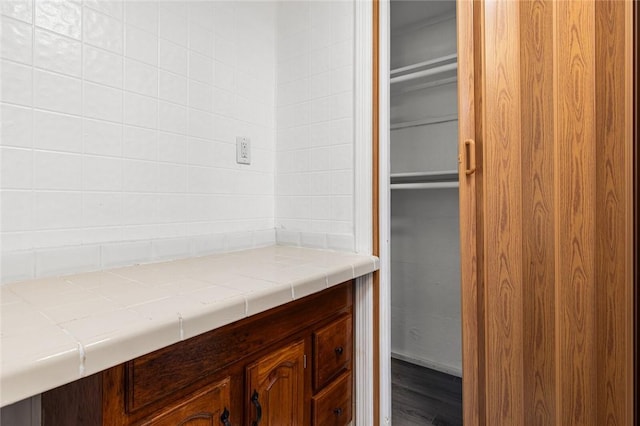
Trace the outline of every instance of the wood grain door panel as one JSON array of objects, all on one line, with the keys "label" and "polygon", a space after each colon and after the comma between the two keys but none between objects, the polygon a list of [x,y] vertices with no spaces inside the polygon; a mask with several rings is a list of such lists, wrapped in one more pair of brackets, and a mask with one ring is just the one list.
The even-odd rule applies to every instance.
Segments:
[{"label": "wood grain door panel", "polygon": [[[478,168],[473,176],[460,175],[462,262],[464,417],[468,425],[633,425],[633,266],[633,92],[633,3],[613,0],[557,1],[488,1],[458,2],[460,139],[475,139]],[[461,148],[461,165],[466,162]]]},{"label": "wood grain door panel", "polygon": [[305,348],[304,341],[299,341],[270,353],[247,367],[247,385],[246,390],[247,418],[251,424],[259,424],[260,426],[303,425],[304,417],[304,364]]}]

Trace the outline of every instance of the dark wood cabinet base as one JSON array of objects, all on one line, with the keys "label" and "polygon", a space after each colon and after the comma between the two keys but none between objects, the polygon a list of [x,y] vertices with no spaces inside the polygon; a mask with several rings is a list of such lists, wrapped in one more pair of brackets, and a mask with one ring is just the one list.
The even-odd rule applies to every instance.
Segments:
[{"label": "dark wood cabinet base", "polygon": [[349,281],[324,291],[239,321],[140,357],[99,373],[44,393],[42,397],[42,416],[44,425],[171,425],[176,424],[249,425],[261,415],[261,426],[276,425],[285,417],[288,424],[309,425],[314,415],[314,423],[335,410],[330,424],[347,424],[351,419],[352,390],[351,377],[353,354],[353,282]]}]

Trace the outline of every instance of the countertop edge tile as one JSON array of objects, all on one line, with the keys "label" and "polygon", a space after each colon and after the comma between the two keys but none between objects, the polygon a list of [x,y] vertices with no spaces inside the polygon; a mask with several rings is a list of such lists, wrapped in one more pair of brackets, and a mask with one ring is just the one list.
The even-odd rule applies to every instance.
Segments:
[{"label": "countertop edge tile", "polygon": [[241,296],[222,300],[217,302],[199,306],[189,311],[181,312],[181,340],[185,340],[207,332],[214,329],[234,322],[247,317],[247,307],[246,296]]},{"label": "countertop edge tile", "polygon": [[[35,317],[32,327],[12,323],[11,316],[6,317],[1,309],[3,333],[0,337],[1,352],[19,354],[0,368],[1,407],[98,372],[148,353],[315,293],[379,269],[379,259],[375,256],[327,250],[275,245],[223,254],[189,258],[81,274],[11,283],[9,289],[15,294],[15,289],[51,295],[60,308],[66,308],[64,294],[58,294],[46,283],[67,282],[90,283],[72,286],[76,292],[110,291],[122,299],[119,288],[126,293],[132,291],[140,298],[140,287],[127,287],[128,282],[112,272],[124,271],[137,276],[152,277],[172,273],[178,278],[199,279],[198,271],[205,275],[202,281],[211,281],[211,274],[225,274],[238,279],[218,288],[212,284],[207,293],[182,292],[179,285],[171,287],[172,293],[158,300],[160,282],[144,283],[149,289],[149,297],[138,304],[122,311],[122,317],[114,317],[108,312],[96,313],[78,320],[87,322],[73,324],[62,322],[51,325],[69,334],[69,341],[59,347],[52,347],[50,353],[38,346],[38,333],[42,333]],[[255,276],[255,268],[261,265],[273,272],[283,272],[278,282],[257,278],[246,281],[242,276]],[[33,334],[34,345],[29,345],[30,338],[22,338],[22,344],[10,336],[19,336],[22,328]],[[29,304],[29,312],[36,316],[45,314],[36,306]],[[170,305],[165,315],[163,308],[173,297],[180,306]],[[151,304],[146,314],[136,311],[136,307]],[[116,320],[118,326],[108,327],[103,321]],[[97,327],[94,332],[92,320]]]},{"label": "countertop edge tile", "polygon": [[74,347],[58,353],[24,365],[2,366],[2,379],[0,393],[2,397],[0,403],[2,407],[14,403],[31,396],[54,388],[81,378],[80,370],[81,360],[79,345],[75,343]]}]

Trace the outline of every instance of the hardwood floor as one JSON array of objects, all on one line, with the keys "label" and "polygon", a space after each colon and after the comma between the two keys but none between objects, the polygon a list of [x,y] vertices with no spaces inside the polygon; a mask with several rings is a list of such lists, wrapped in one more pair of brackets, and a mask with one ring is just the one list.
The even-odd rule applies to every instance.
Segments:
[{"label": "hardwood floor", "polygon": [[462,425],[462,387],[461,378],[453,376],[403,361],[392,359],[391,365],[392,379],[392,426],[449,426]]}]

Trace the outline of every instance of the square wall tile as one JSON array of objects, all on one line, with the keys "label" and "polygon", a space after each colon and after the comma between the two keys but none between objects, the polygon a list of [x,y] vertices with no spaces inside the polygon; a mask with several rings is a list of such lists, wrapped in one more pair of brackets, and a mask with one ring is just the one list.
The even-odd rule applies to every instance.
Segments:
[{"label": "square wall tile", "polygon": [[135,60],[127,59],[125,62],[125,89],[134,92],[148,96],[155,97],[158,95],[158,71],[157,67],[145,64]]},{"label": "square wall tile", "polygon": [[187,101],[187,80],[185,77],[163,70],[159,70],[158,78],[159,82],[158,87],[158,95],[160,99],[179,104],[186,105]]},{"label": "square wall tile", "polygon": [[35,192],[35,205],[34,230],[73,228],[81,227],[82,209],[82,195],[78,192],[59,192],[48,191],[44,192]]},{"label": "square wall tile", "polygon": [[83,226],[90,227],[116,226],[121,225],[122,219],[122,194],[118,193],[85,193],[83,196]]},{"label": "square wall tile", "polygon": [[81,118],[69,115],[38,110],[34,110],[34,115],[34,135],[33,146],[38,149],[78,153],[82,153],[82,122]]},{"label": "square wall tile", "polygon": [[187,6],[186,2],[161,2],[159,5],[159,36],[182,46],[187,46],[188,38],[188,29]]},{"label": "square wall tile", "polygon": [[0,98],[2,101],[26,106],[32,106],[32,76],[33,71],[31,67],[3,60],[0,66],[0,85],[1,83]]},{"label": "square wall tile", "polygon": [[121,20],[123,16],[123,6],[125,2],[122,0],[84,0],[84,5],[95,10],[114,17]]},{"label": "square wall tile", "polygon": [[2,168],[0,171],[0,178],[2,183],[3,189],[27,189],[32,187],[33,163],[33,152],[29,149],[25,149],[0,147],[0,156]]},{"label": "square wall tile", "polygon": [[[184,136],[168,133],[160,132],[158,136],[158,161],[164,162],[168,162],[185,164],[187,161],[187,138]],[[161,124],[164,120],[162,118],[162,102],[160,105],[160,118]]]},{"label": "square wall tile", "polygon": [[214,63],[212,59],[193,51],[189,53],[189,78],[209,85],[213,85],[214,75]]},{"label": "square wall tile", "polygon": [[81,77],[81,68],[82,46],[79,41],[44,30],[36,29],[35,34],[35,40],[34,65],[42,68],[76,77]]},{"label": "square wall tile", "polygon": [[125,53],[126,57],[140,61],[154,66],[158,66],[158,41],[157,36],[128,25],[125,27]]},{"label": "square wall tile", "polygon": [[6,146],[23,147],[32,147],[33,123],[32,109],[4,104],[0,106],[0,112],[2,119],[2,125],[0,129],[2,140],[2,144]]},{"label": "square wall tile", "polygon": [[8,18],[2,17],[0,21],[0,30],[1,28],[0,39],[1,43],[0,48],[0,57],[27,64],[31,64],[32,60],[32,26],[23,22]]},{"label": "square wall tile", "polygon": [[86,117],[112,121],[121,123],[123,115],[123,94],[122,90],[96,84],[84,82],[84,95],[83,110]]},{"label": "square wall tile", "polygon": [[156,187],[156,176],[157,170],[155,162],[134,160],[124,160],[124,174],[123,174],[124,190],[128,192],[154,192]]},{"label": "square wall tile", "polygon": [[124,126],[124,133],[123,156],[127,158],[149,160],[155,160],[157,153],[157,132],[154,130],[128,126]]},{"label": "square wall tile", "polygon": [[7,0],[0,2],[0,11],[3,15],[8,16],[24,21],[28,23],[32,23],[33,13],[33,0]]},{"label": "square wall tile", "polygon": [[201,83],[191,80],[189,83],[189,107],[204,110],[212,113],[213,107],[213,88],[209,85]]},{"label": "square wall tile", "polygon": [[[123,223],[129,225],[143,225],[150,222],[149,218],[153,218],[154,211],[156,200],[156,196],[151,194],[129,194],[125,193],[123,196]],[[143,235],[146,237],[151,238],[155,229],[155,225],[148,225],[145,229],[139,228],[138,231],[153,231]],[[144,239],[142,238],[136,238],[131,234],[129,229],[126,234],[129,235],[129,240]]]},{"label": "square wall tile", "polygon": [[160,68],[185,76],[187,75],[187,64],[188,52],[186,48],[170,41],[163,39],[159,39],[159,53],[158,62]]},{"label": "square wall tile", "polygon": [[123,160],[120,158],[111,158],[99,156],[91,156],[87,155],[83,157],[84,165],[83,189],[86,191],[111,191],[118,192],[122,191],[123,185]]},{"label": "square wall tile", "polygon": [[72,38],[81,39],[82,17],[82,5],[80,1],[62,0],[35,0],[35,24],[38,26]]},{"label": "square wall tile", "polygon": [[84,36],[83,41],[94,46],[119,54],[123,54],[123,25],[121,21],[114,17],[92,9],[85,8],[83,15]]},{"label": "square wall tile", "polygon": [[82,246],[80,247],[58,248],[46,250],[41,250],[36,252],[36,275],[41,276],[54,275],[66,273],[71,270],[75,272],[79,272],[99,270],[101,266],[100,261],[100,247],[96,246]]},{"label": "square wall tile", "polygon": [[148,262],[152,256],[152,247],[151,242],[136,242],[132,243],[116,243],[104,245],[102,249],[102,259],[104,268],[113,268],[118,266],[127,265],[144,262]]},{"label": "square wall tile", "polygon": [[33,251],[29,250],[20,252],[16,251],[8,253],[3,253],[1,260],[1,274],[0,279],[4,282],[10,282],[26,280],[35,278],[35,255]]},{"label": "square wall tile", "polygon": [[71,114],[80,115],[82,110],[82,87],[81,80],[74,78],[35,69],[33,77],[34,97],[34,106],[43,109]]},{"label": "square wall tile", "polygon": [[158,28],[158,2],[154,1],[124,1],[124,18],[126,23],[153,34],[157,34]]},{"label": "square wall tile", "polygon": [[201,54],[212,58],[214,54],[215,36],[212,31],[207,30],[206,28],[198,24],[189,24],[189,48]]},{"label": "square wall tile", "polygon": [[84,152],[90,154],[113,156],[122,156],[122,146],[123,130],[122,125],[99,120],[87,119],[83,119],[84,131],[83,136]]},{"label": "square wall tile", "polygon": [[82,156],[75,154],[41,151],[34,151],[34,188],[38,189],[61,190],[78,190],[82,189]]},{"label": "square wall tile", "polygon": [[84,65],[84,79],[116,88],[122,88],[123,84],[123,59],[120,55],[109,52],[105,50],[93,47],[85,44],[83,56]]},{"label": "square wall tile", "polygon": [[32,191],[9,191],[5,190],[0,193],[0,198],[2,202],[2,206],[0,206],[2,210],[1,222],[2,232],[26,231],[34,228],[34,197]]},{"label": "square wall tile", "polygon": [[158,121],[158,103],[157,99],[152,98],[128,92],[125,92],[125,98],[124,103],[125,107],[124,114],[124,122],[127,124],[153,129],[157,128]]},{"label": "square wall tile", "polygon": [[[159,121],[158,128],[163,131],[185,135],[188,133],[187,124],[188,118],[188,112],[187,108],[182,106],[171,103],[160,101],[158,108]],[[185,157],[186,151],[178,156],[177,158]],[[173,162],[178,160],[169,160]]]}]

